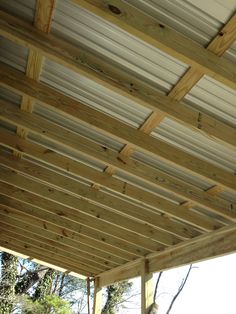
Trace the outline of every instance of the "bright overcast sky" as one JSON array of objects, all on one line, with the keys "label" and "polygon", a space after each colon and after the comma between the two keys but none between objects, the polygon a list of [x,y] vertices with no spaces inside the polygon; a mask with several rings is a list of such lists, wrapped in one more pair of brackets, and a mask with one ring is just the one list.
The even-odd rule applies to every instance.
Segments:
[{"label": "bright overcast sky", "polygon": [[[236,287],[236,253],[222,257],[195,264],[196,268],[192,270],[187,283],[184,289],[178,298],[170,314],[234,314],[236,313],[236,299],[235,295]],[[157,295],[158,295],[157,302],[161,306],[157,314],[166,314],[166,310],[171,298],[171,294],[175,293],[187,269],[186,267],[182,267],[182,268],[171,270],[164,273],[161,280]],[[121,313],[128,314],[139,314],[140,312],[135,305],[129,304],[129,307],[133,307],[133,310],[124,309]],[[134,288],[140,289],[140,280],[136,279],[134,281]]]}]

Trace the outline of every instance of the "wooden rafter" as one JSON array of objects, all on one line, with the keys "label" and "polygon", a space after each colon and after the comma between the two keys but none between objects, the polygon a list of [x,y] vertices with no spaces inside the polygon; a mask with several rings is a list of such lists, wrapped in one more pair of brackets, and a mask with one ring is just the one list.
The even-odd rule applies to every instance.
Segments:
[{"label": "wooden rafter", "polygon": [[[60,110],[61,114],[69,115],[85,123],[90,125],[95,129],[104,132],[110,136],[123,142],[128,143],[134,146],[139,150],[158,157],[170,163],[183,168],[190,172],[208,179],[214,183],[236,191],[236,185],[235,176],[209,163],[176,148],[169,144],[140,132],[139,131],[89,107],[51,88],[25,77],[18,71],[12,69],[8,66],[0,64],[1,84],[22,94],[26,94],[31,97],[45,104],[55,110]],[[10,106],[1,102],[1,113],[3,118],[8,120],[9,110],[13,113],[14,107],[10,110]],[[22,122],[18,120],[18,124],[23,123],[27,116],[27,112],[21,115]],[[232,139],[234,139],[234,133]]]},{"label": "wooden rafter", "polygon": [[139,259],[103,273],[99,275],[99,283],[101,287],[116,282],[130,278],[136,277],[141,275],[142,266],[145,260],[148,264],[149,272],[157,272],[184,265],[201,261],[210,258],[212,258],[226,254],[232,253],[236,251],[236,244],[235,240],[236,234],[236,226],[234,223],[233,225],[222,228],[221,229],[199,237],[174,247],[169,248],[163,252],[156,253],[149,255],[144,258]]},{"label": "wooden rafter", "polygon": [[[95,159],[114,166],[155,186],[157,185],[164,189],[168,190],[183,197],[193,201],[224,217],[231,219],[235,219],[236,212],[235,214],[234,206],[230,203],[221,199],[213,197],[207,194],[203,191],[181,180],[164,173],[163,172],[145,165],[140,162],[131,160],[122,160],[119,154],[112,151],[90,141],[81,136],[54,124],[33,114],[28,113],[24,113],[16,107],[5,102],[1,102],[0,112],[2,113],[2,119],[8,122],[26,127],[34,133],[41,137],[69,148],[80,153],[87,155]],[[228,178],[233,178],[229,182],[235,185],[234,175],[228,174]],[[208,175],[210,175],[211,167],[215,168],[215,166],[210,166],[205,168],[206,172],[209,171]],[[215,172],[213,172],[211,176],[215,177]],[[223,180],[227,179],[227,175]],[[224,171],[222,169],[222,176]]]},{"label": "wooden rafter", "polygon": [[[3,12],[0,12],[0,34],[14,41],[41,53],[48,58],[63,65],[108,88],[138,103],[155,111],[159,114],[163,112],[169,116],[194,129],[205,133],[212,137],[225,141],[231,145],[235,146],[235,130],[222,122],[205,114],[199,112],[188,107],[182,103],[178,102],[167,97],[150,87],[144,86],[141,81],[124,71],[117,71],[115,67],[110,65],[104,60],[84,50],[66,42],[52,35],[47,35],[34,29],[29,25],[15,18],[10,16]],[[235,64],[227,60],[222,60],[226,63],[230,63],[230,70],[236,71]],[[220,58],[214,61],[219,63]],[[226,67],[223,63],[222,68]],[[109,79],[113,76],[113,80]]]},{"label": "wooden rafter", "polygon": [[[56,0],[36,0],[36,7],[34,21],[34,27],[46,33],[49,33],[51,25],[53,14],[55,7]],[[43,63],[43,56],[38,52],[33,50],[29,50],[29,52],[26,70],[25,75],[37,81],[39,81],[41,70]],[[21,109],[28,112],[32,112],[34,100],[26,95],[23,95],[21,103]],[[17,130],[17,134],[21,137],[25,138],[27,136],[27,132],[24,128],[18,127]],[[18,152],[14,152],[17,156],[21,157],[21,154]]]},{"label": "wooden rafter", "polygon": [[[91,12],[134,36],[155,47],[165,52],[175,58],[193,67],[197,68],[202,72],[225,84],[235,89],[236,83],[232,68],[229,68],[229,64],[203,47],[199,44],[191,40],[172,29],[159,23],[153,18],[145,14],[133,6],[121,0],[74,0],[74,2]],[[229,45],[235,40],[235,34],[232,30],[235,25],[235,21],[234,19],[230,29],[230,33],[228,37]],[[222,63],[225,63],[225,67],[221,68]],[[112,8],[117,8],[117,10],[113,10]]]},{"label": "wooden rafter", "polygon": [[[88,166],[82,164],[60,154],[52,151],[50,154],[45,153],[45,148],[34,143],[21,139],[7,131],[2,131],[0,135],[0,141],[5,147],[21,151],[24,155],[39,161],[48,165],[52,165],[60,170],[68,172],[76,176],[80,176],[86,178],[90,181],[103,186],[123,196],[127,196],[130,198],[140,202],[140,206],[139,208],[119,199],[114,199],[112,202],[113,197],[108,197],[110,206],[114,206],[114,208],[126,208],[126,215],[135,215],[136,219],[140,219],[150,224],[154,222],[156,227],[163,228],[169,232],[184,237],[187,235],[182,233],[180,225],[170,221],[165,217],[155,219],[156,215],[150,211],[146,211],[142,204],[143,203],[155,208],[155,210],[170,216],[206,231],[213,230],[221,226],[217,222],[189,210],[185,210],[182,206],[176,205],[156,195],[147,192],[139,188],[111,177],[105,174],[92,169]],[[84,196],[91,199],[98,203],[100,198],[104,205],[104,199],[97,196],[99,192],[95,193],[94,191],[91,193],[83,193]],[[4,175],[5,179],[11,180],[11,182],[17,182],[17,176],[13,173],[6,173],[5,170]],[[184,231],[188,232],[188,228]]]}]

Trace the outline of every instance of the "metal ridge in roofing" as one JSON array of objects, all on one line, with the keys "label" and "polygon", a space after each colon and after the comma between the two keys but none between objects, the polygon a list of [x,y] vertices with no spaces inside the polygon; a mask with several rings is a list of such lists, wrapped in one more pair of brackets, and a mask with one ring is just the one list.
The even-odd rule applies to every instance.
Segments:
[{"label": "metal ridge in roofing", "polygon": [[125,1],[129,3],[158,20],[162,23],[167,25],[180,32],[203,45],[208,44],[211,39],[216,35],[218,31],[227,21],[236,9],[236,4],[234,0],[209,0],[207,1],[201,0],[127,0]]},{"label": "metal ridge in roofing", "polygon": [[14,15],[20,18],[30,22],[33,22],[34,18],[36,4],[36,0],[26,0],[28,1],[22,0],[1,0],[0,3],[0,9],[2,9],[9,13]]},{"label": "metal ridge in roofing", "polygon": [[177,147],[208,162],[216,165],[230,172],[234,173],[236,170],[236,151],[233,147],[231,148],[219,141],[212,140],[207,136],[199,132],[197,132],[171,119],[165,118],[160,124],[152,133],[152,135]]},{"label": "metal ridge in roofing", "polygon": [[125,122],[135,127],[139,127],[144,122],[151,112],[152,111],[123,96],[118,94],[111,90],[102,86],[91,80],[65,67],[46,59],[43,68],[40,79],[43,82],[55,88],[72,97],[77,99],[85,104]]},{"label": "metal ridge in roofing", "polygon": [[52,31],[67,40],[86,47],[91,50],[103,56],[103,58],[112,60],[116,65],[126,69],[129,71],[138,75],[144,80],[149,82],[164,92],[169,91],[187,69],[187,65],[170,56],[156,48],[127,33],[126,32],[81,8],[77,5],[73,4],[69,1],[58,1],[52,26]]},{"label": "metal ridge in roofing", "polygon": [[1,61],[23,72],[25,72],[27,64],[28,54],[28,49],[9,40],[5,38],[0,36],[0,61]]},{"label": "metal ridge in roofing", "polygon": [[211,115],[216,117],[216,118],[225,122],[234,127],[236,127],[236,91],[211,78],[205,75],[192,89],[186,96],[184,100],[192,107],[196,108]]}]

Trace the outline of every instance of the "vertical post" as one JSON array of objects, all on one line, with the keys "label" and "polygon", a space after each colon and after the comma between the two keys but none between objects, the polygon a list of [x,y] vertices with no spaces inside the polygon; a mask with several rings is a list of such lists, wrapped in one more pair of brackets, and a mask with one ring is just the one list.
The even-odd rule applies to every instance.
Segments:
[{"label": "vertical post", "polygon": [[95,278],[94,285],[94,299],[93,310],[93,314],[101,314],[102,298],[102,289],[103,288],[99,287],[99,278]]},{"label": "vertical post", "polygon": [[154,288],[153,277],[152,273],[149,273],[148,268],[148,261],[144,261],[141,271],[141,314],[147,314],[149,313],[150,307],[153,303],[153,298]]}]

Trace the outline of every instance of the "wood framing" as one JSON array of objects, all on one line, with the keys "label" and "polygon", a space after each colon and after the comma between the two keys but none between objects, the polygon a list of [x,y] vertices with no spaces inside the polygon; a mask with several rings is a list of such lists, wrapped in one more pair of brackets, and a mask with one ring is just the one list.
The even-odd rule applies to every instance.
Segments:
[{"label": "wood framing", "polygon": [[[114,91],[142,105],[160,113],[161,111],[198,131],[205,132],[213,137],[219,138],[235,146],[235,130],[210,116],[199,112],[191,109],[183,104],[171,99],[155,90],[143,86],[140,80],[135,79],[135,77],[129,75],[124,71],[116,71],[115,67],[110,65],[106,62],[87,51],[78,48],[50,34],[50,36],[36,30],[28,24],[24,23],[17,19],[0,12],[1,21],[0,22],[0,34],[23,45],[41,53],[48,58],[65,66],[96,82],[101,85]],[[228,60],[224,60],[225,64],[220,65],[221,69],[229,68],[231,73],[236,66]],[[220,58],[211,54],[214,58],[218,58],[214,62],[218,65],[222,62]],[[115,83],[110,77],[117,78]],[[229,135],[224,135],[224,132],[233,134]],[[97,70],[102,68],[102,72]],[[132,83],[132,88],[129,87]],[[35,40],[37,37],[37,43]]]},{"label": "wood framing", "polygon": [[[235,224],[225,227],[221,229],[186,242],[175,247],[170,248],[162,252],[149,255],[145,258],[149,268],[149,272],[157,272],[166,270],[175,267],[186,265],[186,264],[198,262],[210,258],[212,258],[235,252],[236,248],[235,238],[236,236],[236,226]],[[104,286],[130,278],[140,276],[144,261],[142,257],[141,259],[131,262],[99,275],[99,280],[100,286]]]},{"label": "wood framing", "polygon": [[[119,0],[74,0],[58,3],[54,0],[37,0],[34,12],[30,16],[32,23],[24,21],[24,13],[19,17],[14,7],[0,12],[0,36],[4,37],[0,60],[0,215],[0,247],[5,248],[62,268],[66,273],[71,272],[88,277],[86,282],[95,281],[93,314],[101,313],[102,288],[113,283],[139,276],[141,280],[141,314],[148,314],[153,300],[153,273],[223,255],[236,252],[236,180],[233,156],[236,152],[236,135],[234,105],[236,85],[236,65],[232,57],[221,57],[236,41],[236,15],[234,11],[228,22],[215,31],[215,35],[204,47],[191,38],[191,28],[189,38],[176,31],[182,31],[171,14],[173,25],[164,25],[149,15],[138,8],[134,2]],[[208,76],[210,83],[201,82],[194,95],[188,93],[203,76]],[[216,89],[213,96],[204,90],[203,84]],[[136,47],[142,47],[142,51],[135,51]],[[167,24],[169,11],[165,12]],[[163,75],[156,75],[158,68]]]}]

